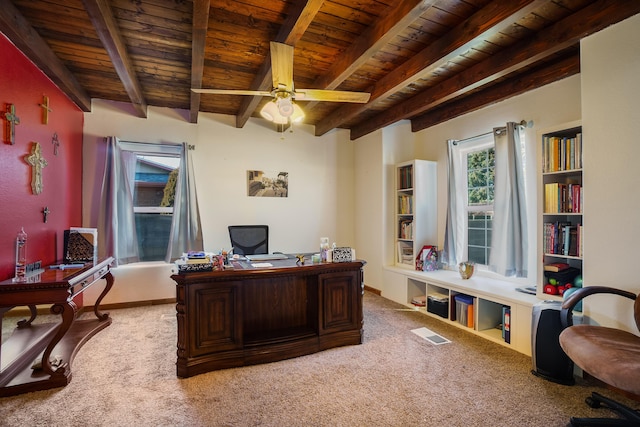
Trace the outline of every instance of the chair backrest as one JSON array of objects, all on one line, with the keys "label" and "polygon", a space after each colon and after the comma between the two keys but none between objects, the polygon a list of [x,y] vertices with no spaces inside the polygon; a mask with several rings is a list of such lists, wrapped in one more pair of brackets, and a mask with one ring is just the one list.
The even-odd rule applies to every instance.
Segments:
[{"label": "chair backrest", "polygon": [[269,229],[267,225],[233,225],[228,227],[230,239],[234,254],[242,254],[246,255],[261,254],[268,254]]}]

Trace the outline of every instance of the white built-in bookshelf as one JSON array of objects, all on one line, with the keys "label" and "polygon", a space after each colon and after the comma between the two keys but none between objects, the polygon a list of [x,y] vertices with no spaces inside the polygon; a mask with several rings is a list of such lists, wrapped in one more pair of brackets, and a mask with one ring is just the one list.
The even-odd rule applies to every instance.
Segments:
[{"label": "white built-in bookshelf", "polygon": [[583,148],[582,127],[580,122],[570,122],[539,132],[539,158],[540,170],[538,208],[538,245],[541,262],[539,266],[537,293],[539,297],[547,299],[561,299],[565,284],[573,280],[556,281],[558,276],[550,278],[545,275],[545,266],[552,264],[567,265],[582,272],[583,238],[583,183],[582,154]]},{"label": "white built-in bookshelf", "polygon": [[437,162],[422,160],[413,160],[396,165],[395,172],[395,213],[394,232],[395,252],[395,265],[410,268],[415,268],[415,258],[423,245],[437,245]]}]

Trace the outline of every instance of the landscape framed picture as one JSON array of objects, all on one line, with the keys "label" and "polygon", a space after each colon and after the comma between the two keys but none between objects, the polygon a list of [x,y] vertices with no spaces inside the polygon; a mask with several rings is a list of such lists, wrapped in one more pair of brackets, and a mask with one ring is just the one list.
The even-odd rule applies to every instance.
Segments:
[{"label": "landscape framed picture", "polygon": [[248,170],[247,173],[247,195],[250,197],[288,197],[288,172],[276,171]]}]

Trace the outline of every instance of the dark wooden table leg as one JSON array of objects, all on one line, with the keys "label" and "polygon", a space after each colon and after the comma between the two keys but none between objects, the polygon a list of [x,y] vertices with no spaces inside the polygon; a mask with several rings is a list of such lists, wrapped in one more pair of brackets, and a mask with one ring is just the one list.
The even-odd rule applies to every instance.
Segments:
[{"label": "dark wooden table leg", "polygon": [[94,312],[97,318],[101,320],[105,320],[109,318],[109,313],[101,313],[99,310],[99,306],[103,298],[105,297],[112,287],[114,282],[114,277],[110,271],[103,277],[106,281],[106,285],[104,289],[96,301],[94,307]]},{"label": "dark wooden table leg", "polygon": [[62,321],[56,333],[49,344],[47,346],[42,357],[42,371],[52,376],[66,376],[70,375],[69,366],[69,361],[62,361],[58,366],[53,367],[50,360],[51,353],[56,346],[65,335],[67,333],[73,322],[77,313],[77,307],[74,302],[71,300],[63,304],[54,304],[51,308],[52,313],[61,315]]},{"label": "dark wooden table leg", "polygon": [[35,305],[28,305],[29,308],[31,316],[29,320],[27,320],[23,319],[17,322],[17,328],[22,328],[29,327],[33,321],[34,321],[37,316],[37,309]]}]

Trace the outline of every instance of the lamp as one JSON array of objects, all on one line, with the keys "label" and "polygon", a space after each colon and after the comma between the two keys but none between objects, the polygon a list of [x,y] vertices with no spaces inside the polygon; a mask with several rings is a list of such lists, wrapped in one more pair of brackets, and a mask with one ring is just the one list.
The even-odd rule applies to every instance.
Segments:
[{"label": "lamp", "polygon": [[283,124],[299,122],[305,117],[303,110],[295,103],[288,92],[276,92],[273,100],[265,104],[260,113],[264,118],[277,124]]}]

